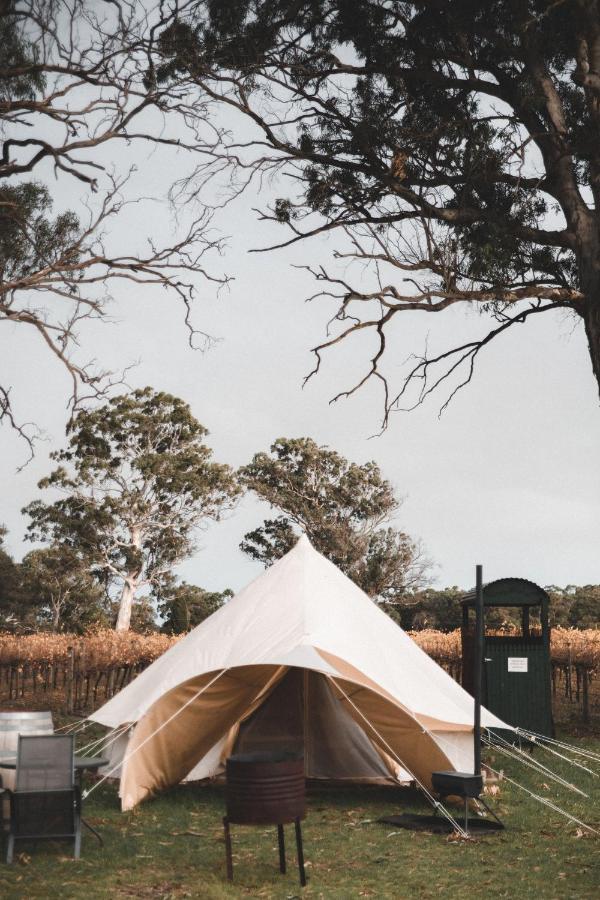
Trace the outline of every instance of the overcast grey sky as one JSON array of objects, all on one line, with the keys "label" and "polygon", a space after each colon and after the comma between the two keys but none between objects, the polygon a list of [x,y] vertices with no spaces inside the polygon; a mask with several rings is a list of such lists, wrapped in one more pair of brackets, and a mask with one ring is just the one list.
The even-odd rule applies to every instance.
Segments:
[{"label": "overcast grey sky", "polygon": [[[217,224],[229,238],[225,255],[213,260],[212,271],[229,273],[236,279],[217,297],[213,286],[199,280],[195,323],[219,339],[205,354],[189,349],[181,309],[161,292],[118,286],[111,310],[113,322],[86,327],[81,344],[106,366],[117,368],[138,361],[127,379],[131,387],[148,385],[182,396],[207,428],[216,458],[237,467],[280,436],[309,436],[358,462],[375,459],[405,501],[395,524],[423,541],[436,566],[433,573],[437,585],[472,585],[475,562],[483,563],[485,577],[522,576],[543,584],[600,583],[598,543],[600,512],[600,409],[582,326],[560,314],[534,317],[526,325],[512,328],[479,356],[473,383],[457,395],[440,419],[437,412],[444,398],[434,396],[422,409],[393,415],[388,430],[378,438],[383,398],[372,384],[350,399],[329,405],[330,397],[350,385],[369,363],[370,341],[357,340],[326,355],[321,373],[302,390],[302,379],[313,366],[310,348],[321,339],[334,308],[325,301],[302,302],[315,289],[310,275],[292,266],[329,260],[335,239],[322,239],[270,254],[249,254],[250,249],[273,241],[273,227],[258,223],[250,208],[262,200],[249,192],[223,211]],[[1,374],[13,383],[16,408],[42,427],[47,435],[31,464],[17,474],[27,451],[10,430],[2,430],[1,520],[9,529],[8,547],[19,559],[31,546],[22,542],[26,523],[20,508],[36,497],[36,481],[50,470],[49,452],[63,443],[69,380],[32,333],[4,323]],[[247,497],[232,515],[200,536],[198,553],[180,568],[181,577],[211,589],[241,587],[261,570],[237,549],[244,532],[258,525],[267,509]],[[462,342],[468,335],[483,334],[488,322],[473,311],[453,309],[423,320],[418,313],[399,315],[388,340],[387,373],[394,378],[411,352],[421,352],[427,336],[431,350]],[[116,244],[136,233],[159,232],[170,226],[169,208],[155,204],[130,210],[108,238]],[[162,156],[129,150],[139,169],[131,188],[141,195],[164,191],[170,167]],[[61,206],[77,206],[81,188],[63,180],[60,184]]]}]

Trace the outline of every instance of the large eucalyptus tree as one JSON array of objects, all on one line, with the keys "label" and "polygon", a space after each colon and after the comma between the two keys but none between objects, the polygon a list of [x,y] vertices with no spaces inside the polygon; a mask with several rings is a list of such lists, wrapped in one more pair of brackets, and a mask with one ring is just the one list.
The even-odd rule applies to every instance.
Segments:
[{"label": "large eucalyptus tree", "polygon": [[244,536],[240,548],[251,557],[269,566],[284,554],[296,543],[299,531],[304,531],[315,547],[357,583],[372,599],[393,604],[409,602],[413,592],[427,583],[427,575],[430,564],[419,542],[391,525],[401,505],[390,482],[384,477],[377,463],[355,464],[331,448],[319,446],[312,438],[299,438],[279,438],[270,446],[270,452],[259,452],[238,472],[241,483],[278,513],[277,518],[267,519],[258,527]]},{"label": "large eucalyptus tree", "polygon": [[60,464],[39,486],[55,490],[60,496],[52,502],[34,501],[24,510],[31,518],[28,537],[66,545],[89,563],[90,570],[110,580],[119,589],[120,599],[116,629],[128,630],[133,604],[140,590],[157,584],[193,551],[196,530],[231,506],[239,491],[229,466],[212,461],[212,451],[204,442],[208,432],[194,417],[188,405],[176,397],[147,388],[114,398],[93,411],[81,411],[69,427],[69,446],[52,456]]},{"label": "large eucalyptus tree", "polygon": [[[585,328],[593,372],[600,386],[600,4],[595,0],[231,0],[226,4],[198,0],[182,5],[177,22],[168,26],[157,43],[159,84],[186,75],[198,85],[200,98],[211,98],[230,111],[231,138],[212,147],[215,167],[229,162],[244,184],[254,172],[280,173],[280,198],[262,213],[263,218],[282,223],[289,233],[278,246],[337,231],[345,236],[334,254],[345,262],[359,261],[357,270],[323,263],[311,268],[324,296],[335,299],[337,328],[314,350],[317,370],[324,350],[358,333],[371,333],[375,349],[355,390],[368,379],[382,379],[386,409],[421,401],[441,384],[448,397],[471,378],[479,352],[511,328],[541,316],[568,313]],[[389,339],[392,325],[402,313],[435,314],[457,305],[477,307],[491,319],[488,333],[430,354],[417,347],[400,383],[390,391],[383,362],[397,343]]]}]

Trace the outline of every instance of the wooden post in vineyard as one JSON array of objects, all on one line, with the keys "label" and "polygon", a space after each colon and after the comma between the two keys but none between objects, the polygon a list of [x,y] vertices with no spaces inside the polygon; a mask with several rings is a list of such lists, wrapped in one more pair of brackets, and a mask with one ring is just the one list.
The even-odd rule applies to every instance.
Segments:
[{"label": "wooden post in vineyard", "polygon": [[74,676],[74,649],[71,645],[68,650],[66,693],[66,710],[67,714],[71,714],[73,711],[73,698]]},{"label": "wooden post in vineyard", "polygon": [[587,667],[582,667],[582,695],[583,717],[583,722],[588,725],[590,721],[589,696],[589,671]]}]

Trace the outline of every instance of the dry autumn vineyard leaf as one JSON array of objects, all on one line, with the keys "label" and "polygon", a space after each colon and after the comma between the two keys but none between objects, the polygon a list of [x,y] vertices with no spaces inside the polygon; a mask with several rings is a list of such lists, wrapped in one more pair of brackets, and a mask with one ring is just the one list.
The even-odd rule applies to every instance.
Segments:
[{"label": "dry autumn vineyard leaf", "polygon": [[[24,666],[41,670],[48,666],[65,665],[69,655],[69,648],[73,648],[79,672],[100,673],[112,668],[132,666],[143,667],[153,662],[182,637],[159,634],[141,635],[130,632],[120,633],[106,629],[82,635],[41,633],[21,636],[0,632],[0,666],[18,667],[22,674]],[[553,628],[551,634],[551,662],[563,672],[569,668],[584,669],[594,675],[600,666],[600,630],[589,629],[585,630]],[[461,639],[459,630],[448,633],[426,629],[409,633],[417,644],[440,665],[449,669],[461,663]]]}]

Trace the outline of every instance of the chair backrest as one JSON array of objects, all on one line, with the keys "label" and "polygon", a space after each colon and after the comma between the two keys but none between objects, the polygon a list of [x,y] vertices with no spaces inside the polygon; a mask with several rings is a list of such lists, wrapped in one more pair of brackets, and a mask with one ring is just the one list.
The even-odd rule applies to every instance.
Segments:
[{"label": "chair backrest", "polygon": [[17,757],[16,790],[52,790],[71,789],[74,785],[74,737],[70,735],[47,735],[27,736],[19,735]]}]

